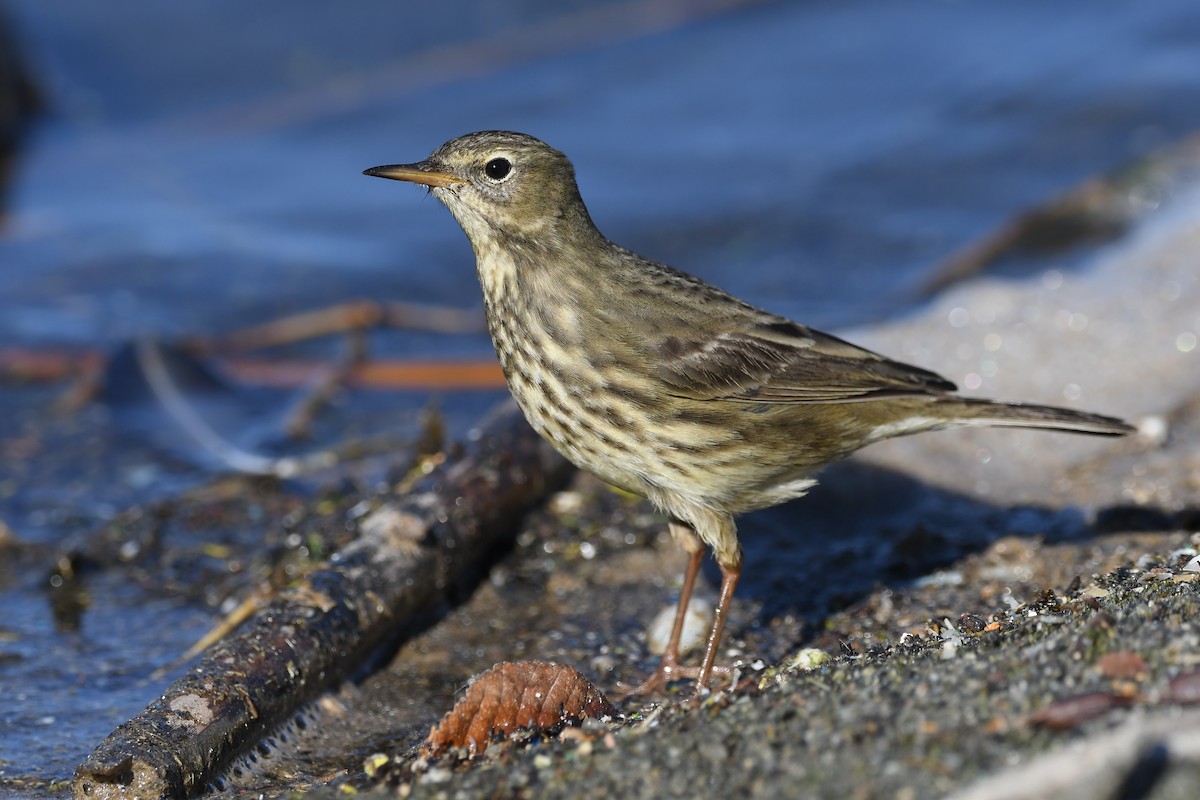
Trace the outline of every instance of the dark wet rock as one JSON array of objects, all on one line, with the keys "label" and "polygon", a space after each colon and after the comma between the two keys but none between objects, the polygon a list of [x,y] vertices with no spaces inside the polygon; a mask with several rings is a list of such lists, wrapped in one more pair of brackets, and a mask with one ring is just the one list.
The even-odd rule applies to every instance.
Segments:
[{"label": "dark wet rock", "polygon": [[29,122],[42,106],[41,98],[31,73],[24,62],[17,35],[8,20],[4,7],[0,5],[0,211],[2,211],[4,193],[20,139]]}]

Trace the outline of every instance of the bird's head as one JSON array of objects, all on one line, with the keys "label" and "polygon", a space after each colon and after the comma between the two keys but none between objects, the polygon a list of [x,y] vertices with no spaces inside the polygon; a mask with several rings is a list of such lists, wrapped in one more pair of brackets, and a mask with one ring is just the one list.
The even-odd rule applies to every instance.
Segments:
[{"label": "bird's head", "polygon": [[380,166],[365,170],[364,174],[425,185],[452,212],[476,247],[507,239],[542,241],[567,238],[570,233],[589,233],[594,230],[578,192],[572,165],[565,155],[535,138],[524,134],[501,131],[486,131],[466,135],[449,141],[423,161],[409,164]]}]

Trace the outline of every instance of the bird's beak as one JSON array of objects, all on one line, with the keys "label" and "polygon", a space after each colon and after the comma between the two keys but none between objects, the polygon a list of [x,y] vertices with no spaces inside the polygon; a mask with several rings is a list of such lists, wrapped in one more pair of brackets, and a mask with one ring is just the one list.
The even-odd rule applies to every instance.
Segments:
[{"label": "bird's beak", "polygon": [[365,175],[411,182],[432,187],[447,187],[466,183],[467,181],[454,175],[434,169],[427,161],[403,165],[388,165],[373,167],[364,171]]}]

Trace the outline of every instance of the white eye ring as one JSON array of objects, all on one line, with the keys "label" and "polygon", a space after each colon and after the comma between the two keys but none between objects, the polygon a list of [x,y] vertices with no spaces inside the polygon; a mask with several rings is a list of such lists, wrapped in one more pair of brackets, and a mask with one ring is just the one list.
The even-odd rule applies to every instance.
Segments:
[{"label": "white eye ring", "polygon": [[483,169],[484,175],[490,180],[496,183],[500,183],[506,180],[512,175],[513,169],[513,165],[511,159],[505,156],[495,156],[487,161]]}]

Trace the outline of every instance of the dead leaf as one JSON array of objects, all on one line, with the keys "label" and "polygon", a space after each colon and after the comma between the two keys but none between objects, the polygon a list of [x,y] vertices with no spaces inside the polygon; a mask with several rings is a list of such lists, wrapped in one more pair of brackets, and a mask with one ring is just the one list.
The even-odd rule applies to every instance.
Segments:
[{"label": "dead leaf", "polygon": [[569,666],[537,661],[499,663],[473,680],[463,696],[431,731],[424,747],[424,754],[435,755],[455,747],[465,748],[472,755],[482,752],[494,736],[513,732],[520,729],[546,732],[590,718],[615,716],[617,712],[600,691],[584,676]]}]

